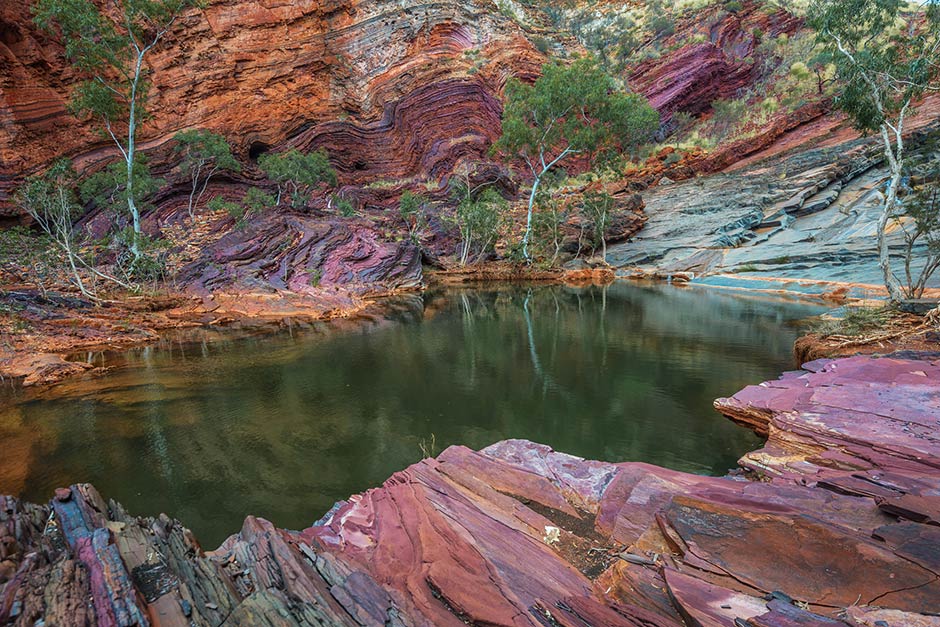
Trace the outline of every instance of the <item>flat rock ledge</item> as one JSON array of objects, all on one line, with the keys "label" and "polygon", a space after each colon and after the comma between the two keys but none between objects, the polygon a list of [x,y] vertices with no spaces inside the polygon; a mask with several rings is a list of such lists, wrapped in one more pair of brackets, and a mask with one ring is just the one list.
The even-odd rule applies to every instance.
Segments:
[{"label": "flat rock ledge", "polygon": [[669,627],[940,627],[940,356],[823,360],[715,403],[720,412],[768,437],[766,446],[742,459],[743,469],[723,478],[696,476],[643,464],[587,461],[523,440],[503,441],[478,452],[457,445],[392,476],[384,485],[337,504],[322,520],[302,531],[283,530],[253,516],[215,551],[204,552],[190,532],[174,519],[135,518],[85,484],[58,490],[49,505],[35,505],[0,496],[0,625],[487,625]]}]

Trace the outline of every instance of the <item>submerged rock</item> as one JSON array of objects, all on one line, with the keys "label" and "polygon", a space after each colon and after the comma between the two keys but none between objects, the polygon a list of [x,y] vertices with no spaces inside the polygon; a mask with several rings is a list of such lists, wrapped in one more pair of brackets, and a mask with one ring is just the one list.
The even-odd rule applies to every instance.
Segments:
[{"label": "submerged rock", "polygon": [[90,485],[76,485],[44,507],[0,497],[0,622],[119,625],[510,625],[670,627],[685,625],[751,627],[875,625],[936,627],[940,595],[940,361],[859,357],[807,364],[807,368],[717,402],[718,408],[735,420],[769,436],[766,448],[743,459],[744,467],[762,471],[760,479],[703,477],[642,464],[589,461],[522,440],[502,441],[478,452],[457,445],[391,476],[382,486],[338,503],[324,518],[303,531],[284,530],[253,516],[215,551],[205,552],[181,524],[166,517],[135,519],[114,502],[106,504]]}]

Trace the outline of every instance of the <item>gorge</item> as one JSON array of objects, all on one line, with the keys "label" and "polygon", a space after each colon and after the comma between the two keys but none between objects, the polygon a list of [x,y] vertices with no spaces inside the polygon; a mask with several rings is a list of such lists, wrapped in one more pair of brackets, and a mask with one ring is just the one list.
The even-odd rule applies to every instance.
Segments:
[{"label": "gorge", "polygon": [[[923,42],[940,41],[940,5],[846,0],[625,0],[541,2],[533,0],[30,0],[0,5],[0,625],[394,625],[526,625],[551,627],[940,627],[940,283],[929,271],[940,263],[940,42],[888,88],[910,99],[890,140],[904,145],[903,163],[895,164],[851,73],[824,31],[842,19],[876,31],[864,44],[902,66]],[[124,65],[169,14],[164,39],[144,56],[138,130],[119,98],[78,110],[87,85],[120,85]],[[194,172],[183,132],[200,134],[230,151],[234,164]],[[885,279],[886,258],[909,291],[900,302]],[[103,50],[104,66],[76,53],[76,42]],[[40,4],[60,11],[49,26],[38,19]],[[88,18],[72,34],[61,25],[70,14]],[[141,158],[125,160],[129,132]],[[127,209],[141,208],[140,233]]]}]

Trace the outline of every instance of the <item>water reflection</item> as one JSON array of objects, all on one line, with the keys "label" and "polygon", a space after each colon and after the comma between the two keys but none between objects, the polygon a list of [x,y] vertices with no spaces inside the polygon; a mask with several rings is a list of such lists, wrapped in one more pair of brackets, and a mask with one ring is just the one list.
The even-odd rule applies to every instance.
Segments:
[{"label": "water reflection", "polygon": [[207,337],[202,329],[126,354],[92,356],[115,369],[103,378],[69,382],[45,397],[24,390],[11,395],[0,411],[0,491],[43,501],[57,485],[88,480],[138,514],[165,512],[185,520],[210,547],[237,529],[246,513],[260,514],[287,528],[307,526],[339,499],[374,485],[420,457],[419,442],[434,433],[438,448],[457,443],[477,448],[508,437],[529,438],[578,455],[611,460],[641,460],[695,472],[722,473],[756,443],[754,436],[720,418],[710,407],[713,399],[791,368],[791,345],[798,332],[789,322],[819,312],[813,306],[738,297],[715,291],[616,284],[607,288],[520,287],[434,292],[391,301],[382,317],[315,325],[270,337]]}]

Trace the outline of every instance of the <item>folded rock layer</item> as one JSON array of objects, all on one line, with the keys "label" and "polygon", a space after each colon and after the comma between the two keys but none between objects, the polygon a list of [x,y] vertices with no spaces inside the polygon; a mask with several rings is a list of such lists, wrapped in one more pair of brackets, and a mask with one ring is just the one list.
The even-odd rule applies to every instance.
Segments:
[{"label": "folded rock layer", "polygon": [[587,461],[523,440],[502,441],[478,452],[457,445],[391,476],[382,486],[338,503],[324,518],[303,531],[284,530],[253,516],[215,551],[205,552],[181,524],[166,517],[135,518],[85,484],[59,490],[49,506],[31,505],[6,496],[0,503],[0,622],[13,624],[102,625],[500,625],[664,627],[938,626],[940,602],[940,360],[857,357],[817,363],[715,403],[722,412],[770,437],[764,450],[745,457],[744,466],[765,472],[761,477],[703,477],[642,464]]},{"label": "folded rock layer", "polygon": [[[344,183],[357,183],[403,177],[438,178],[462,158],[480,158],[498,133],[501,111],[498,96],[508,76],[534,77],[543,60],[516,23],[485,2],[393,2],[388,0],[296,1],[288,3],[263,0],[213,1],[186,13],[170,37],[151,56],[153,86],[148,106],[153,115],[142,130],[142,146],[159,174],[172,162],[171,140],[176,131],[203,126],[226,136],[241,159],[247,162],[265,151],[287,147],[325,148],[331,153]],[[26,175],[39,171],[58,156],[72,157],[80,168],[94,168],[117,156],[117,150],[94,131],[94,123],[73,118],[67,107],[71,89],[80,80],[64,58],[61,42],[38,31],[31,21],[29,2],[3,3],[0,14],[0,216],[16,214],[9,196]]]}]

